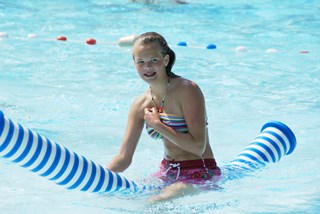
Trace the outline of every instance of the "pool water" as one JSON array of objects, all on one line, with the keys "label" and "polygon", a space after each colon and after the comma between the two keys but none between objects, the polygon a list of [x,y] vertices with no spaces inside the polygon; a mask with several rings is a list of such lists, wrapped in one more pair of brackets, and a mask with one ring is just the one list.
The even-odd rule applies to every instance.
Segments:
[{"label": "pool water", "polygon": [[[128,110],[134,98],[148,87],[138,76],[133,65],[130,47],[118,47],[118,38],[147,31],[157,31],[163,35],[176,53],[177,60],[173,70],[178,74],[193,80],[199,84],[205,96],[208,115],[210,140],[218,164],[222,166],[230,161],[258,135],[261,127],[270,120],[278,120],[288,125],[294,132],[298,143],[295,151],[275,164],[268,164],[266,168],[241,179],[224,182],[220,191],[208,191],[153,205],[147,203],[149,195],[135,195],[99,194],[67,190],[2,158],[0,160],[0,208],[3,213],[207,213],[318,213],[320,209],[319,184],[320,172],[319,165],[320,161],[317,136],[320,132],[320,62],[319,58],[320,42],[320,2],[315,0],[279,1],[264,0],[247,2],[242,0],[229,2],[188,0],[189,4],[181,5],[159,0],[153,4],[133,3],[128,0],[112,1],[93,0],[47,1],[0,1],[0,31],[8,35],[0,37],[0,109],[6,116],[103,165],[107,164],[118,151],[126,126]],[[162,157],[162,146],[160,141],[152,140],[144,131],[136,151],[132,165],[122,175],[133,180],[140,180],[155,172]],[[96,38],[97,45],[86,45],[86,38]],[[67,36],[67,42],[57,41],[56,36]],[[207,44],[215,44],[218,49],[210,50],[206,49]],[[187,42],[187,47],[176,46],[181,41]],[[235,51],[241,46],[247,51]]]}]

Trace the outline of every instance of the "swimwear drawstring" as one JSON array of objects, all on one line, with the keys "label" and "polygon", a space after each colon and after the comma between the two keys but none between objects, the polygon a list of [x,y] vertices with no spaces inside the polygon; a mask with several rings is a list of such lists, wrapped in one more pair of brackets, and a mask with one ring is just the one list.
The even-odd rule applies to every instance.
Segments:
[{"label": "swimwear drawstring", "polygon": [[177,181],[180,175],[180,163],[170,163],[169,165],[171,166],[164,172],[164,176],[166,176],[169,170],[172,169],[177,168],[178,170],[177,177],[176,175],[176,179]]},{"label": "swimwear drawstring", "polygon": [[203,163],[204,169],[205,167],[207,174],[209,172],[208,168],[207,168],[204,160],[202,156],[201,158]]}]

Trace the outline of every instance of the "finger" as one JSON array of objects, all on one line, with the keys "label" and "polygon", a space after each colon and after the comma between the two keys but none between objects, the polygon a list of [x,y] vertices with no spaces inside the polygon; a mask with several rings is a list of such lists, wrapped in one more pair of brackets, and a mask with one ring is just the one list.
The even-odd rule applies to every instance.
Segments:
[{"label": "finger", "polygon": [[150,114],[152,111],[153,110],[149,108],[145,108],[144,111],[145,114]]},{"label": "finger", "polygon": [[157,113],[158,111],[156,107],[152,107],[151,111],[153,112],[151,113]]}]

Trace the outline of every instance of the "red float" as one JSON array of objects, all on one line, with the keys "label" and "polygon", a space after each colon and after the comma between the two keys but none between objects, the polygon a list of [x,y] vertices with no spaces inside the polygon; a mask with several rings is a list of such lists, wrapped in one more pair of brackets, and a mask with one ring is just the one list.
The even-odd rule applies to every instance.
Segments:
[{"label": "red float", "polygon": [[57,40],[62,41],[66,41],[67,39],[67,37],[63,36],[59,36],[58,35]]},{"label": "red float", "polygon": [[95,45],[96,44],[96,40],[92,38],[90,38],[86,40],[86,43],[90,45]]}]

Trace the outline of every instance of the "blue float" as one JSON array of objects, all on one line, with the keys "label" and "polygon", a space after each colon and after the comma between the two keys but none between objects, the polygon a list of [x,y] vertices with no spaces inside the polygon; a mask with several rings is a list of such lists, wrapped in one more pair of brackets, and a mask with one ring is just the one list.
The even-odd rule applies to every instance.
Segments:
[{"label": "blue float", "polygon": [[208,44],[206,48],[207,49],[216,49],[218,47],[214,44]]},{"label": "blue float", "polygon": [[176,44],[179,46],[187,46],[187,42],[183,41],[181,41]]},{"label": "blue float", "polygon": [[[68,189],[76,189],[81,191],[98,192],[116,192],[124,190],[134,191],[140,191],[144,189],[148,189],[147,184],[140,186],[121,175],[105,168],[83,156],[78,154],[55,142],[5,117],[2,111],[0,111],[0,156],[6,158],[15,163],[53,181],[59,185],[63,185]],[[261,132],[237,157],[224,167],[228,167],[234,169],[241,169],[243,172],[255,170],[263,166],[268,162],[278,162],[283,156],[291,154],[294,150],[296,146],[296,139],[289,127],[282,123],[277,121],[272,121],[267,123],[262,127]]]}]

